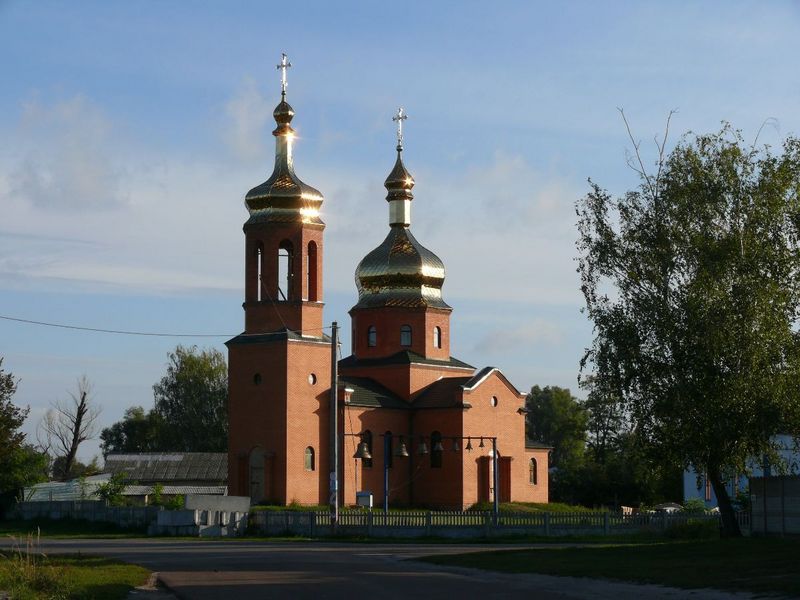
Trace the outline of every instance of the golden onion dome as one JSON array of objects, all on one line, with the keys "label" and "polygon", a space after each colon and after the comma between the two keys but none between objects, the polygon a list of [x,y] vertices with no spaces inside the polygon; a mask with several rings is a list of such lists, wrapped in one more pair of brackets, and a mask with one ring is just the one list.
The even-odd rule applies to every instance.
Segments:
[{"label": "golden onion dome", "polygon": [[418,242],[407,227],[393,226],[382,244],[365,256],[356,268],[355,279],[359,294],[359,299],[356,308],[370,308],[386,306],[450,308],[443,300],[441,291],[445,277],[445,269],[441,260],[433,253]]},{"label": "golden onion dome", "polygon": [[388,189],[387,201],[398,200],[413,200],[413,195],[411,190],[415,184],[414,179],[403,164],[401,155],[402,151],[402,147],[398,145],[396,162],[392,170],[386,179],[383,185]]},{"label": "golden onion dome", "polygon": [[276,138],[276,153],[274,170],[271,176],[263,183],[253,188],[246,194],[245,203],[250,215],[248,223],[259,222],[301,222],[323,224],[319,214],[323,199],[322,193],[301,181],[295,173],[292,154],[295,132],[290,124],[295,112],[285,99],[285,92],[273,113],[277,126],[272,133]]},{"label": "golden onion dome", "polygon": [[389,306],[413,308],[417,307],[450,308],[443,300],[441,291],[445,278],[445,267],[440,258],[419,243],[410,231],[410,202],[413,197],[411,190],[415,182],[403,164],[401,156],[402,149],[398,145],[398,156],[394,168],[384,183],[388,191],[387,199],[390,205],[390,231],[383,242],[363,258],[356,269],[355,279],[360,298],[355,308],[371,308]]}]

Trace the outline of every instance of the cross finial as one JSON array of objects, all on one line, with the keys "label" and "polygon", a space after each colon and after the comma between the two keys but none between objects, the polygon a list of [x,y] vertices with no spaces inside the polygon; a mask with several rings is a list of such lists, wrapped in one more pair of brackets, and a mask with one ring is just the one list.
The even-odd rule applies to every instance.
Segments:
[{"label": "cross finial", "polygon": [[393,122],[397,122],[397,147],[398,151],[402,150],[403,133],[402,132],[403,121],[408,119],[408,115],[404,113],[404,110],[401,106],[398,110],[396,115],[392,118]]},{"label": "cross finial", "polygon": [[287,56],[284,52],[282,55],[281,62],[275,67],[281,71],[281,93],[284,97],[286,93],[287,83],[287,69],[291,67],[291,63],[287,60]]}]

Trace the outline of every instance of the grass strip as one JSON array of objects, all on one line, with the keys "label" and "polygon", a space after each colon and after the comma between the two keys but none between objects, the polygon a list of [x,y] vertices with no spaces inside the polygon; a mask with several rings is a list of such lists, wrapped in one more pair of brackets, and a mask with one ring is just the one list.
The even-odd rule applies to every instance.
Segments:
[{"label": "grass strip", "polygon": [[619,546],[613,545],[599,547],[555,548],[484,552],[456,555],[426,557],[421,560],[435,564],[466,567],[509,573],[535,573],[564,576],[583,577],[658,584],[689,589],[711,588],[760,593],[780,593],[800,597],[800,540],[768,538],[742,538],[738,539],[702,540]]},{"label": "grass strip", "polygon": [[149,571],[141,567],[106,558],[84,556],[62,555],[55,556],[33,555],[18,552],[0,553],[0,590],[8,592],[13,600],[41,600],[45,599],[64,600],[76,599],[117,600],[125,599],[132,589],[145,583],[150,575]]}]

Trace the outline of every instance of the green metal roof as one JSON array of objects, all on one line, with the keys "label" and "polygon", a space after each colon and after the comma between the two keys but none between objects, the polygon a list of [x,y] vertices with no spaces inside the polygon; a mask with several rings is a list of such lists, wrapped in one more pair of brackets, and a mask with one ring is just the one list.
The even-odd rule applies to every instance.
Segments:
[{"label": "green metal roof", "polygon": [[454,367],[468,369],[474,369],[474,367],[453,357],[446,360],[430,359],[411,351],[405,350],[386,357],[359,359],[352,355],[345,358],[339,361],[339,366],[344,368],[351,367],[361,367],[393,365],[414,364],[421,364],[446,367]]},{"label": "green metal roof", "polygon": [[349,403],[350,406],[356,406],[407,410],[411,408],[408,403],[404,401],[398,396],[380,384],[369,378],[346,376],[342,376],[339,381],[345,386],[353,390]]}]

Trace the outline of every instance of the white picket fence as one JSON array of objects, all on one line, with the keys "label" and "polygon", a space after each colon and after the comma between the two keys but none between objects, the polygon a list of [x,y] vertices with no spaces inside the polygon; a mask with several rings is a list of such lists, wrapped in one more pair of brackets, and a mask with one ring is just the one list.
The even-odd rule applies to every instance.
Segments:
[{"label": "white picket fence", "polygon": [[[492,512],[470,511],[410,511],[385,513],[377,511],[342,511],[334,528],[329,512],[273,511],[251,512],[249,523],[252,532],[267,535],[289,535],[315,537],[330,535],[344,535],[378,537],[449,537],[458,538],[524,535],[559,536],[568,535],[610,535],[635,532],[662,532],[672,528],[699,522],[719,522],[719,514],[653,513],[639,513],[631,515],[609,512],[580,512],[574,513],[550,512],[502,512],[495,516]],[[747,533],[750,526],[748,513],[739,513],[740,528]]]}]

